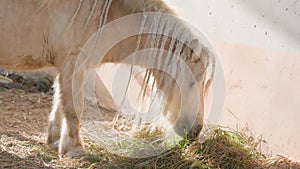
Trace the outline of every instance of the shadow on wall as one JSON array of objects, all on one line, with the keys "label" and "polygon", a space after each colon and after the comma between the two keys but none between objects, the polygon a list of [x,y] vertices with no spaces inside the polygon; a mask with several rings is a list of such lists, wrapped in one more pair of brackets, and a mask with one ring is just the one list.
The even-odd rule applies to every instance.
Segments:
[{"label": "shadow on wall", "polygon": [[251,9],[255,11],[261,15],[261,17],[265,18],[270,24],[278,27],[288,36],[296,41],[298,41],[300,47],[300,22],[298,22],[300,19],[300,1],[298,0],[286,0],[282,1],[264,0],[265,1],[257,0],[244,0],[243,3],[245,3]]}]

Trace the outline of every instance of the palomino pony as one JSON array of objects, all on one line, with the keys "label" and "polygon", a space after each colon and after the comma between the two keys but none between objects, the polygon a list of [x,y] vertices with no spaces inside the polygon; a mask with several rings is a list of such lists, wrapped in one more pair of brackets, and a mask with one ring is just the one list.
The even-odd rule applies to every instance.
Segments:
[{"label": "palomino pony", "polygon": [[[214,58],[210,51],[205,47],[193,36],[192,32],[182,21],[176,20],[171,23],[169,18],[174,18],[174,12],[161,0],[80,0],[76,1],[40,0],[27,0],[23,1],[7,0],[1,0],[0,5],[0,66],[7,69],[18,70],[30,70],[50,66],[56,67],[59,73],[56,81],[53,107],[49,117],[47,143],[53,148],[58,149],[59,155],[71,157],[80,156],[85,153],[80,136],[80,120],[83,108],[83,82],[85,70],[91,67],[91,63],[84,61],[88,56],[82,60],[81,55],[85,44],[96,31],[96,38],[103,47],[108,43],[100,39],[108,34],[118,34],[118,30],[126,29],[130,30],[131,24],[143,28],[147,27],[157,31],[145,33],[139,30],[137,34],[126,38],[113,45],[104,55],[103,59],[98,64],[110,62],[117,63],[121,62],[128,56],[140,50],[156,48],[160,49],[150,53],[151,57],[141,60],[138,53],[134,59],[127,61],[130,65],[140,65],[147,68],[147,74],[145,78],[145,84],[149,83],[149,75],[153,76],[157,87],[165,93],[166,99],[164,115],[168,117],[176,132],[183,137],[187,136],[192,140],[196,138],[203,126],[204,102],[204,96],[213,77],[213,73],[206,79],[207,69],[210,65],[214,69]],[[130,23],[121,26],[117,24],[110,29],[104,29],[105,26],[119,19],[132,14],[142,13],[141,17],[143,18],[147,12],[163,13],[172,15],[163,20],[161,15],[155,16],[151,19],[142,19],[137,24]],[[184,80],[179,80],[184,89],[184,95],[195,95],[193,88],[198,88],[199,99],[191,100],[184,99],[180,93],[181,89],[176,78]],[[180,61],[170,62],[176,55],[186,65],[193,76],[192,78],[186,78],[185,72],[182,68]],[[164,72],[165,67],[173,71],[169,74]],[[76,67],[79,61],[82,67]],[[152,68],[143,65],[150,64]],[[196,100],[197,109],[194,110]],[[190,115],[196,112],[196,116]],[[195,122],[190,124],[190,120]]]}]

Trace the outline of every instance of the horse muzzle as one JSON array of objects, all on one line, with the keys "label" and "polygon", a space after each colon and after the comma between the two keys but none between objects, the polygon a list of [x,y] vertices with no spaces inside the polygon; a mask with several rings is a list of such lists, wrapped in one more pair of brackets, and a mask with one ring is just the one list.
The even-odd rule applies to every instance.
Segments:
[{"label": "horse muzzle", "polygon": [[193,126],[190,130],[187,135],[187,140],[191,142],[195,141],[198,137],[203,127],[203,125],[195,125],[197,126]]}]

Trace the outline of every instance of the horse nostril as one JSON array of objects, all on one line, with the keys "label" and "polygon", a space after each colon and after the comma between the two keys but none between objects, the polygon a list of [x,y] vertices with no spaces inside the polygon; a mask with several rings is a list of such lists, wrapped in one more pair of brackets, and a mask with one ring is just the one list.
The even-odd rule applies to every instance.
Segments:
[{"label": "horse nostril", "polygon": [[198,125],[194,127],[189,131],[189,133],[187,135],[187,139],[192,142],[196,140],[200,133],[202,128],[202,125]]}]

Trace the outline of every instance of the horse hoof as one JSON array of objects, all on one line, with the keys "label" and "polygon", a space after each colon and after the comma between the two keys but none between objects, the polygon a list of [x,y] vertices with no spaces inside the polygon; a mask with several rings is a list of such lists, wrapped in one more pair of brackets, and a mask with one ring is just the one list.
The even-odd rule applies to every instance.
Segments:
[{"label": "horse hoof", "polygon": [[58,150],[59,142],[60,141],[57,141],[53,143],[48,143],[48,144],[51,149]]},{"label": "horse hoof", "polygon": [[80,157],[84,156],[86,153],[86,152],[82,146],[78,146],[76,147],[64,154],[61,154],[60,157],[67,157],[71,158]]}]

